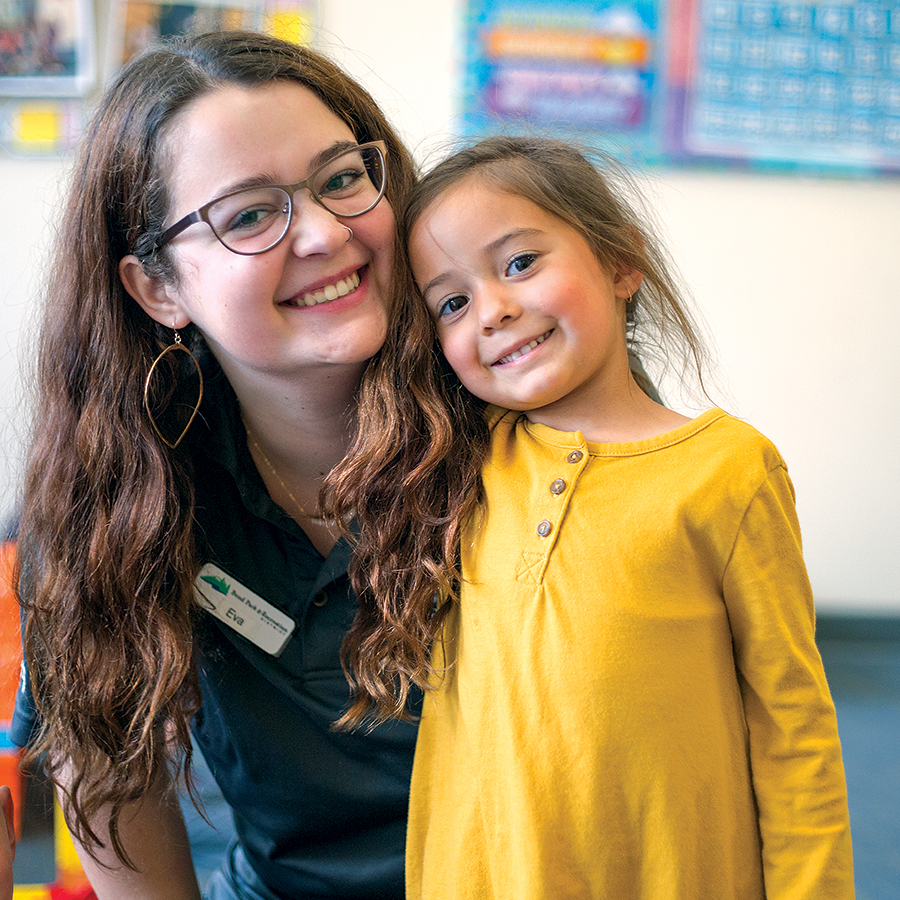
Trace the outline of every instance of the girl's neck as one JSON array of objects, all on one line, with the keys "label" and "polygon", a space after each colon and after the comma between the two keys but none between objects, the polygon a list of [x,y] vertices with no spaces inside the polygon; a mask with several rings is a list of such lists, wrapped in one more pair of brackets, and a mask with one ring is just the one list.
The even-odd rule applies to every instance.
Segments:
[{"label": "girl's neck", "polygon": [[551,407],[546,407],[526,412],[527,419],[564,432],[581,432],[587,440],[593,443],[624,443],[648,439],[668,432],[688,422],[688,418],[655,402],[642,391],[629,372],[620,389],[600,402],[585,403],[583,398],[573,395],[563,398]]}]

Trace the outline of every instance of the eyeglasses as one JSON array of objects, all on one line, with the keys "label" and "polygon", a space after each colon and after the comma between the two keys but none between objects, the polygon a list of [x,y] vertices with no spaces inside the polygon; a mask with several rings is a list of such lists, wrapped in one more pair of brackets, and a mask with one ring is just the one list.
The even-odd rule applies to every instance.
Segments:
[{"label": "eyeglasses", "polygon": [[384,195],[386,181],[384,141],[374,141],[349,148],[323,164],[304,180],[290,185],[265,185],[238,190],[217,198],[184,217],[165,231],[155,244],[158,250],[191,225],[202,221],[208,224],[216,237],[228,250],[241,255],[256,255],[272,249],[285,237],[291,225],[294,194],[303,189],[308,190],[313,200],[332,214],[346,218],[361,216],[376,206]]}]

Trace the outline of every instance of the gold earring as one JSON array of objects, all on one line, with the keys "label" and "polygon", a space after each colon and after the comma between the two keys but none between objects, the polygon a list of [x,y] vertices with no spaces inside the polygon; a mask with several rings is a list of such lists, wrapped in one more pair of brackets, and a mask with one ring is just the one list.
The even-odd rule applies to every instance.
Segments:
[{"label": "gold earring", "polygon": [[[153,362],[147,375],[144,388],[144,405],[151,425],[158,436],[167,446],[173,449],[178,446],[186,434],[199,410],[203,394],[203,376],[198,362],[188,347],[183,344],[178,330],[173,327],[174,335],[173,343],[163,349]],[[177,438],[174,442],[169,441],[159,428],[150,406],[150,388],[153,375],[159,364],[169,353],[180,350],[188,355],[196,368],[199,382],[199,390],[196,402],[186,424]],[[175,393],[173,389],[170,395]]]}]

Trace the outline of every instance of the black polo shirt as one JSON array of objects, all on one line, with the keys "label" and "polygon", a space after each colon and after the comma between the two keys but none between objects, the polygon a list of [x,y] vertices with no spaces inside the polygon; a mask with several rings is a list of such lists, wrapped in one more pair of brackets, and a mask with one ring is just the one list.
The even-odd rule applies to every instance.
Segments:
[{"label": "black polo shirt", "polygon": [[[341,540],[324,559],[293,520],[271,501],[249,454],[234,395],[224,378],[207,385],[202,413],[192,427],[191,441],[196,450],[197,538],[202,564],[212,563],[240,590],[250,593],[293,621],[293,633],[276,657],[209,613],[202,615],[196,634],[203,705],[192,725],[196,739],[235,817],[236,832],[247,858],[264,883],[277,895],[308,900],[403,898],[405,829],[416,728],[410,723],[392,723],[352,734],[332,732],[330,725],[345,708],[349,694],[339,659],[339,647],[356,610],[346,571],[351,549]],[[24,696],[18,698],[13,739],[26,740],[34,719]]]}]

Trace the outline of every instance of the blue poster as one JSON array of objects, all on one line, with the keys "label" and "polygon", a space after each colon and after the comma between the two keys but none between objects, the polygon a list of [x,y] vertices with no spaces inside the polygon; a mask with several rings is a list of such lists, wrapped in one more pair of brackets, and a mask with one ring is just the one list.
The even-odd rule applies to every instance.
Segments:
[{"label": "blue poster", "polygon": [[675,111],[671,150],[694,159],[717,158],[812,168],[900,171],[900,5],[894,0],[866,0],[860,3],[837,0],[682,0],[683,13],[674,24],[673,38],[689,47],[682,71],[672,73],[671,105]]},{"label": "blue poster", "polygon": [[664,109],[662,90],[664,70],[660,52],[658,4],[653,0],[587,2],[583,0],[558,0],[552,3],[508,0],[471,0],[468,6],[465,131],[471,135],[481,135],[505,129],[530,129],[543,133],[576,136],[645,160],[659,154]]}]

